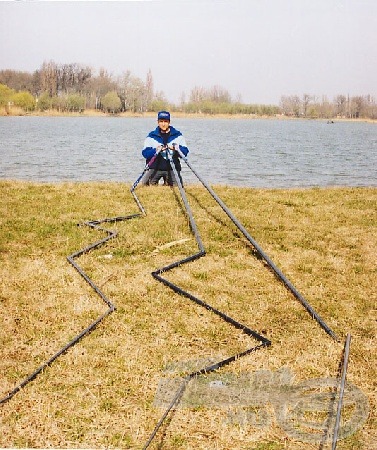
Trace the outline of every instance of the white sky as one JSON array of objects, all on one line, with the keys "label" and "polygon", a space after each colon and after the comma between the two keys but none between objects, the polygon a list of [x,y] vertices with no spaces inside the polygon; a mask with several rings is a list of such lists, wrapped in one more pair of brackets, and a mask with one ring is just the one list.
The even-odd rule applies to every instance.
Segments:
[{"label": "white sky", "polygon": [[52,60],[58,63],[78,63],[91,66],[97,73],[102,66],[115,76],[129,70],[133,75],[145,80],[148,69],[152,71],[155,90],[164,92],[169,101],[178,102],[183,91],[187,99],[192,87],[201,86],[207,88],[218,85],[228,90],[234,99],[239,93],[244,103],[278,104],[282,95],[327,95],[330,101],[336,94],[363,95],[370,94],[377,98],[377,0],[152,0],[141,1],[0,1],[0,68],[34,72],[46,61]]}]

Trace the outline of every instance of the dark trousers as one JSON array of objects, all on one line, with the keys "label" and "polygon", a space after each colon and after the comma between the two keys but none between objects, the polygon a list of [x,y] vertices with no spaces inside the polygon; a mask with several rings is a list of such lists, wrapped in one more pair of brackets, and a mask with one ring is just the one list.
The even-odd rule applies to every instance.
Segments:
[{"label": "dark trousers", "polygon": [[[164,170],[148,169],[142,178],[140,182],[144,185],[155,185],[159,184],[160,180],[162,179],[164,185],[172,186],[176,186],[177,184],[173,171]],[[178,174],[181,184],[183,184],[182,178],[179,170]]]}]

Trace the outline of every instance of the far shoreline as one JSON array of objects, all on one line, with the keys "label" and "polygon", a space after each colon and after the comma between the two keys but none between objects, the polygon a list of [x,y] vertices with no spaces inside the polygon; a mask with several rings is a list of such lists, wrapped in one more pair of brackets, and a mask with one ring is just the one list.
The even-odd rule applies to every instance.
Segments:
[{"label": "far shoreline", "polygon": [[[377,123],[377,119],[359,118],[333,117],[325,118],[297,117],[287,116],[278,114],[271,116],[267,115],[245,114],[215,114],[193,113],[187,113],[180,111],[171,111],[172,118],[210,119],[226,119],[230,120],[234,119],[253,120],[310,120],[334,123],[339,122],[356,122]],[[26,112],[18,108],[13,108],[13,111],[0,110],[0,117],[73,117],[100,117],[106,118],[110,117],[119,118],[156,118],[156,112],[149,112],[139,113],[125,112],[114,114],[105,113],[101,111],[92,110],[88,109],[83,112],[61,112],[53,110],[42,112],[38,111]]]}]

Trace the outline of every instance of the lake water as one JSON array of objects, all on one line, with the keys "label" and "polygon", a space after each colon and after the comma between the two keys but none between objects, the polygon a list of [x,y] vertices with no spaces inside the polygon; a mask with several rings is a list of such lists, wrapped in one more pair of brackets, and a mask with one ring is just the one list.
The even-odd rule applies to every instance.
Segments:
[{"label": "lake water", "polygon": [[[363,122],[336,122],[330,125],[325,121],[296,120],[188,119],[172,120],[172,125],[181,130],[185,137],[190,150],[189,159],[193,167],[208,183],[235,186],[283,188],[317,186],[377,186],[377,125]],[[137,179],[144,166],[144,160],[141,154],[144,139],[147,133],[157,125],[154,118],[27,117],[0,117],[0,178],[45,182],[74,181],[120,181],[131,183]],[[182,174],[186,184],[199,182],[183,162]]]}]

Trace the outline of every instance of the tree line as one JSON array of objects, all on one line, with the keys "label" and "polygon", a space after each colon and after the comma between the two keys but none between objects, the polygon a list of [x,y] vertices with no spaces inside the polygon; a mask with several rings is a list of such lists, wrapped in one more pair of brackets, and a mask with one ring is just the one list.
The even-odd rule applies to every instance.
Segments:
[{"label": "tree line", "polygon": [[169,102],[162,91],[155,91],[151,69],[146,75],[145,81],[127,71],[119,76],[114,76],[102,67],[96,74],[92,68],[78,63],[58,64],[53,61],[43,62],[40,68],[32,73],[8,69],[0,71],[0,106],[9,112],[9,108],[15,106],[27,112],[54,110],[61,112],[82,112],[88,108],[114,114],[127,111],[137,113],[167,109],[189,113],[218,114],[238,114],[262,116],[272,116],[281,115],[293,117],[324,118],[344,117],[377,119],[377,106],[374,98],[370,95],[357,96],[339,95],[330,102],[326,96],[318,97],[314,95],[304,94],[300,97],[295,95],[281,97],[279,105],[244,104],[239,96],[234,100],[226,89],[217,85],[207,88],[194,86],[186,99],[186,94],[182,93],[179,103],[175,104]]},{"label": "tree line", "polygon": [[335,96],[332,102],[325,96],[318,97],[314,95],[304,94],[301,98],[297,95],[287,96],[282,96],[280,102],[281,113],[288,116],[314,118],[356,118],[377,119],[377,105],[375,99],[370,95],[359,96],[339,95]]}]

